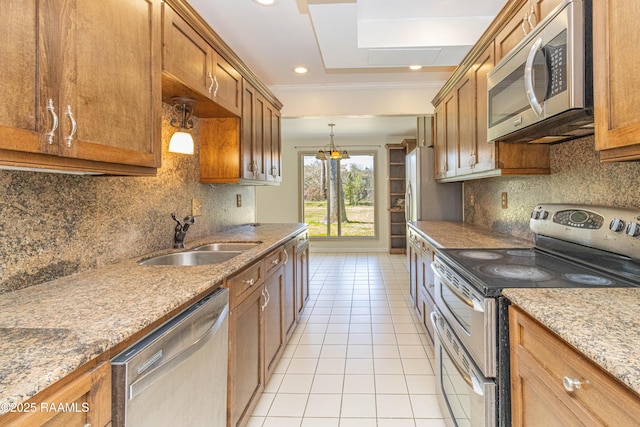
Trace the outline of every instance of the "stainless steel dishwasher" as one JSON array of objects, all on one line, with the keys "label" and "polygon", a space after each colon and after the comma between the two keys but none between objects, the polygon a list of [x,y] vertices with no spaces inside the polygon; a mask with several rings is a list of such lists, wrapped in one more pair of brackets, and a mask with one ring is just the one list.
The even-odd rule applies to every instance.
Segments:
[{"label": "stainless steel dishwasher", "polygon": [[181,427],[208,426],[215,427],[226,426],[227,371],[228,351],[228,290],[220,288],[165,323],[112,359],[113,397],[113,425],[131,427]]}]

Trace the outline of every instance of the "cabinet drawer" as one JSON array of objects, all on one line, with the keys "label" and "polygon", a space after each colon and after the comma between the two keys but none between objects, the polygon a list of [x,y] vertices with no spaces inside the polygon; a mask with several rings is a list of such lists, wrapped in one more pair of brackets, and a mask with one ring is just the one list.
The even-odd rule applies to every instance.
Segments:
[{"label": "cabinet drawer", "polygon": [[285,263],[284,247],[281,247],[269,253],[265,258],[266,270],[266,275],[268,276],[275,270],[279,267]]},{"label": "cabinet drawer", "polygon": [[262,260],[226,279],[226,287],[229,288],[230,302],[230,309],[232,310],[246,298],[250,295],[253,290],[261,285],[266,277],[265,272],[265,265],[263,260]]},{"label": "cabinet drawer", "polygon": [[[512,331],[511,358],[516,357],[524,364],[530,367],[532,372],[539,372],[538,377],[548,379],[545,383],[552,382],[546,385],[566,404],[574,404],[586,410],[606,425],[634,425],[640,417],[640,397],[627,387],[530,317],[510,307],[510,326]],[[562,383],[568,380],[576,380],[582,383],[572,391],[567,391]]]},{"label": "cabinet drawer", "polygon": [[308,241],[308,232],[303,232],[296,237],[297,241],[297,246],[298,248],[304,246]]}]

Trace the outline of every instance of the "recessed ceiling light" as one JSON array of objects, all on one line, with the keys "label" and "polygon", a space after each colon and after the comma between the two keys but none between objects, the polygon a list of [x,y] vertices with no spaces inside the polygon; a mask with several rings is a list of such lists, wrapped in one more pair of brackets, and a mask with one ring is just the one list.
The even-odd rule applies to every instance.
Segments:
[{"label": "recessed ceiling light", "polygon": [[293,69],[294,72],[298,74],[304,74],[308,72],[308,70],[306,67],[302,66],[298,66]]},{"label": "recessed ceiling light", "polygon": [[413,70],[419,70],[423,67],[420,65],[412,65],[408,67],[410,68],[408,69]]},{"label": "recessed ceiling light", "polygon": [[252,0],[256,3],[260,5],[267,6],[272,6],[277,4],[279,0]]}]

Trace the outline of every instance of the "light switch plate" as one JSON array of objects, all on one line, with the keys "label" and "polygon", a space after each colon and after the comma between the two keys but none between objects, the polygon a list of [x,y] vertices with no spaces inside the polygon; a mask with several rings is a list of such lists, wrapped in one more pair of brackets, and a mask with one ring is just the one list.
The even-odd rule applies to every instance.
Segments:
[{"label": "light switch plate", "polygon": [[203,214],[203,210],[202,199],[198,198],[194,198],[193,200],[192,198],[192,211],[191,215],[194,216],[202,216]]}]

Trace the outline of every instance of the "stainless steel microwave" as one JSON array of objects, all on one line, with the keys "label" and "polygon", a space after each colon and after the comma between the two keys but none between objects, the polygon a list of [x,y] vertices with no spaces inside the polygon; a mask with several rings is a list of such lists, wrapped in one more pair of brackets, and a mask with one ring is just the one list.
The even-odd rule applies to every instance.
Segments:
[{"label": "stainless steel microwave", "polygon": [[591,0],[564,0],[498,63],[488,75],[488,141],[553,143],[593,134],[593,104]]}]

